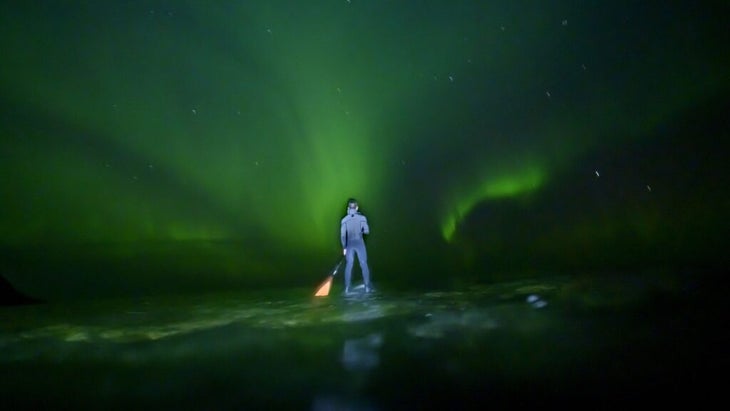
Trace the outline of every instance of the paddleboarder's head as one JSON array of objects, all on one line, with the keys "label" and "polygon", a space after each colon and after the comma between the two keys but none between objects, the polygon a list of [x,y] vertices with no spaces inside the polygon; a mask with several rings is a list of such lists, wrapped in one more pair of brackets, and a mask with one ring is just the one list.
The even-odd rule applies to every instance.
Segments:
[{"label": "paddleboarder's head", "polygon": [[348,211],[355,210],[356,212],[358,208],[358,204],[357,202],[354,198],[350,198],[348,201]]}]

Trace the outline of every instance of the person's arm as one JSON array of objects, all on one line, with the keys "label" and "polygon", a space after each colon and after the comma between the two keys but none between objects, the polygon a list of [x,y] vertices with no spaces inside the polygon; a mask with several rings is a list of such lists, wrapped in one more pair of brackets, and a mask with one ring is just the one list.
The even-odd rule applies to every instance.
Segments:
[{"label": "person's arm", "polygon": [[341,237],[341,243],[343,251],[343,255],[346,254],[347,233],[347,228],[346,224],[343,220],[341,223],[341,233],[340,231]]},{"label": "person's arm", "polygon": [[367,220],[368,219],[364,216],[362,216],[361,225],[361,231],[363,235],[369,234],[369,226]]}]

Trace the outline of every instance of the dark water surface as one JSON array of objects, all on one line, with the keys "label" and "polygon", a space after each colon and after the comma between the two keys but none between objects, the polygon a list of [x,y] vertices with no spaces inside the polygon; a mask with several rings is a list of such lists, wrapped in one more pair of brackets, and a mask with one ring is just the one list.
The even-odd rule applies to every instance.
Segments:
[{"label": "dark water surface", "polygon": [[327,298],[314,298],[310,289],[61,303],[4,308],[0,312],[0,374],[2,378],[0,408],[8,410],[29,407],[83,409],[161,408],[166,409],[476,409],[568,404],[596,409],[635,405],[641,399],[656,405],[690,401],[695,405],[717,397],[709,374],[727,367],[725,342],[718,319],[720,302],[710,300],[702,282],[628,275],[575,279],[561,277],[500,283],[457,290],[404,293],[382,289],[370,296],[342,297],[336,287]]}]

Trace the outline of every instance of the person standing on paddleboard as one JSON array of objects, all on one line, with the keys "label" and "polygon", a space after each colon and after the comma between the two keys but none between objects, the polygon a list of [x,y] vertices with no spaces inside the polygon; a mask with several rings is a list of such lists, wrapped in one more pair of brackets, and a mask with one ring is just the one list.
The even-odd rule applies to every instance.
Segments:
[{"label": "person standing on paddleboard", "polygon": [[370,292],[374,291],[370,282],[370,275],[367,260],[367,253],[364,239],[364,235],[369,235],[369,228],[367,218],[358,211],[359,207],[357,201],[351,197],[347,204],[347,215],[341,219],[341,242],[343,249],[343,254],[346,260],[345,275],[345,294],[350,293],[351,289],[351,278],[355,257],[357,256],[360,266],[365,287],[365,292]]}]

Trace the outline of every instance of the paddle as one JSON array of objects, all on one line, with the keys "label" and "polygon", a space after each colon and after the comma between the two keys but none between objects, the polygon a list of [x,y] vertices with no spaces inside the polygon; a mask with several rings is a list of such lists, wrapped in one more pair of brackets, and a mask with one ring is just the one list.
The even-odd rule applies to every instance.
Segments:
[{"label": "paddle", "polygon": [[329,294],[333,279],[337,272],[339,268],[345,259],[343,257],[338,263],[327,278],[317,289],[314,295],[318,297],[322,296],[326,296]]}]

